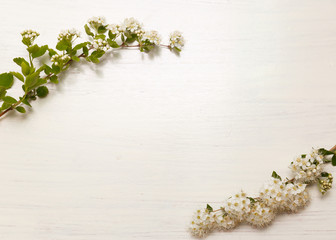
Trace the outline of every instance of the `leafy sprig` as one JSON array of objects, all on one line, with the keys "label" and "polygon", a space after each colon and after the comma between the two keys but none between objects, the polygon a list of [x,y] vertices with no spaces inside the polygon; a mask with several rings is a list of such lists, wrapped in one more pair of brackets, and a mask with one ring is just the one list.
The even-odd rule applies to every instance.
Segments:
[{"label": "leafy sprig", "polygon": [[[164,47],[174,51],[180,52],[180,47],[184,45],[184,40],[181,34],[175,31],[170,36],[169,44],[165,45],[161,43],[161,39],[156,31],[145,31],[140,23],[133,18],[125,19],[123,23],[119,25],[105,23],[105,19],[101,17],[92,17],[84,27],[85,32],[89,40],[84,42],[76,43],[77,38],[81,35],[74,29],[61,32],[58,37],[58,41],[54,49],[46,45],[33,44],[35,40],[40,34],[31,30],[26,30],[21,33],[22,37],[22,42],[25,46],[28,54],[28,58],[17,57],[12,60],[19,66],[20,70],[7,72],[0,74],[0,118],[13,109],[21,113],[25,113],[27,107],[32,107],[31,102],[39,98],[44,98],[49,94],[48,85],[59,83],[59,74],[67,70],[74,61],[78,63],[82,59],[95,64],[99,63],[101,58],[111,49],[137,48],[142,52],[147,53],[157,47]],[[23,95],[17,98],[8,94],[8,90],[12,88],[15,80],[22,82]],[[50,63],[37,64],[35,60],[43,56],[49,57]]]}]

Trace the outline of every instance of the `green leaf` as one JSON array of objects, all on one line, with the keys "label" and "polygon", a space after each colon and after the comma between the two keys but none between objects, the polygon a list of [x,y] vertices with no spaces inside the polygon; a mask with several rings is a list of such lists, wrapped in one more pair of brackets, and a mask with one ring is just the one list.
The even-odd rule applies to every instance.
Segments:
[{"label": "green leaf", "polygon": [[30,46],[27,48],[28,52],[32,54],[35,53],[40,49],[38,45],[36,44],[31,46]]},{"label": "green leaf", "polygon": [[334,153],[323,148],[319,148],[321,149],[318,149],[318,153],[324,156],[326,155],[330,155],[334,154]]},{"label": "green leaf", "polygon": [[21,67],[23,61],[24,62],[28,65],[30,64],[24,59],[25,58],[19,57],[17,58],[14,58],[13,61],[18,65]]},{"label": "green leaf", "polygon": [[14,109],[21,113],[26,113],[26,111],[24,107],[20,106],[19,106]]},{"label": "green leaf", "polygon": [[91,31],[87,24],[84,25],[86,26],[84,26],[86,34],[93,37],[94,35]]},{"label": "green leaf", "polygon": [[100,35],[96,35],[95,38],[96,39],[100,39],[105,40],[106,38],[107,37],[103,34],[98,34]]},{"label": "green leaf", "polygon": [[29,64],[27,62],[23,61],[21,65],[22,72],[24,76],[25,76],[29,75],[31,70]]},{"label": "green leaf", "polygon": [[12,104],[14,104],[18,101],[14,98],[9,96],[5,96],[5,98],[4,96],[2,100],[7,103]]},{"label": "green leaf", "polygon": [[22,102],[24,104],[30,107],[33,107],[31,105],[25,97],[24,100],[21,96],[20,99]]},{"label": "green leaf", "polygon": [[14,79],[12,74],[10,73],[3,73],[1,74],[0,75],[0,87],[2,87],[6,89],[7,89],[11,88],[14,82]]},{"label": "green leaf", "polygon": [[42,87],[38,87],[36,92],[38,97],[43,98],[47,96],[49,92],[48,88],[45,86],[40,86]]},{"label": "green leaf", "polygon": [[280,176],[274,171],[272,173],[272,177],[277,179],[282,180]]},{"label": "green leaf", "polygon": [[83,52],[85,55],[86,56],[90,55],[88,53],[89,51],[87,47],[85,45],[83,48]]},{"label": "green leaf", "polygon": [[57,84],[60,83],[58,81],[58,77],[55,75],[54,75],[50,77],[50,82]]},{"label": "green leaf", "polygon": [[81,61],[80,60],[80,58],[76,56],[72,56],[72,60],[73,60],[77,62]]},{"label": "green leaf", "polygon": [[181,49],[180,49],[176,47],[174,47],[174,50],[178,51],[176,52],[181,52]]},{"label": "green leaf", "polygon": [[58,53],[53,49],[49,48],[48,50],[50,58],[51,57],[54,55]]},{"label": "green leaf", "polygon": [[44,70],[45,74],[49,75],[52,71],[52,68],[45,64],[44,66]]},{"label": "green leaf", "polygon": [[39,72],[34,72],[36,73],[31,74],[26,77],[25,84],[26,90],[29,91],[31,87],[32,88],[38,81],[39,76]]},{"label": "green leaf", "polygon": [[52,71],[54,74],[58,74],[61,70],[61,68],[60,67],[55,65],[54,63],[52,66]]},{"label": "green leaf", "polygon": [[213,212],[213,208],[208,204],[207,204],[206,208],[209,212]]},{"label": "green leaf", "polygon": [[6,94],[7,93],[6,88],[2,87],[0,87],[0,99],[2,99]]},{"label": "green leaf", "polygon": [[116,34],[113,34],[111,30],[109,30],[108,35],[110,39],[115,39],[116,38]]},{"label": "green leaf", "polygon": [[10,108],[12,105],[10,103],[4,102],[3,103],[1,107],[2,111],[3,110]]},{"label": "green leaf", "polygon": [[48,45],[44,45],[40,47],[37,52],[32,53],[32,57],[35,58],[39,57],[45,54],[45,53],[48,49]]},{"label": "green leaf", "polygon": [[90,43],[88,42],[85,42],[78,44],[72,49],[77,50],[81,49],[86,46],[88,46],[86,45]]},{"label": "green leaf", "polygon": [[332,165],[335,166],[336,166],[336,155],[333,155],[332,160]]},{"label": "green leaf", "polygon": [[88,57],[90,61],[92,61],[94,63],[99,63],[100,62],[98,58],[93,56],[89,56],[91,57]]},{"label": "green leaf", "polygon": [[329,175],[330,174],[326,172],[322,172],[321,175],[323,177],[328,177]]},{"label": "green leaf", "polygon": [[253,204],[257,201],[253,198],[251,197],[245,197],[248,198],[251,202]]},{"label": "green leaf", "polygon": [[22,74],[17,72],[9,72],[16,77],[18,79],[23,82],[24,82],[24,78]]},{"label": "green leaf", "polygon": [[30,46],[32,44],[30,40],[31,39],[25,38],[23,38],[22,41],[23,44],[27,46]]},{"label": "green leaf", "polygon": [[102,25],[98,27],[98,33],[101,34],[106,32],[107,30],[105,26]]},{"label": "green leaf", "polygon": [[91,54],[91,57],[98,58],[102,57],[105,53],[105,51],[101,50],[95,50],[97,51],[93,51]]},{"label": "green leaf", "polygon": [[108,44],[113,48],[119,48],[120,47],[117,43],[117,42],[110,39],[107,39]]},{"label": "green leaf", "polygon": [[68,41],[64,39],[60,41],[59,41],[56,46],[56,49],[60,51],[63,51],[69,49],[67,48],[71,46],[71,43]]}]

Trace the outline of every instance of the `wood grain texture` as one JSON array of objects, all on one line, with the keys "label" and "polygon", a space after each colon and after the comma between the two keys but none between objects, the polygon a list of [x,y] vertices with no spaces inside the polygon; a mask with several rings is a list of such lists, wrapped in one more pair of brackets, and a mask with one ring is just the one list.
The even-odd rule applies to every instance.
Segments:
[{"label": "wood grain texture", "polygon": [[[335,90],[336,62],[336,2],[331,0],[260,0],[256,1],[244,0],[183,0],[76,1],[11,0],[1,2],[0,72],[17,69],[11,58],[26,55],[19,33],[26,28],[32,28],[41,33],[37,43],[54,45],[60,30],[74,27],[80,29],[89,17],[103,15],[111,23],[133,16],[142,21],[147,29],[158,29],[166,41],[169,32],[178,29],[183,32],[187,41],[185,49],[179,57],[163,49],[149,56],[133,50],[115,51],[105,58],[101,64],[96,66],[84,63],[76,64],[63,76],[59,85],[52,86],[48,98],[34,102],[33,109],[26,115],[11,113],[0,122],[0,240],[72,240],[191,239],[186,228],[195,209],[208,203],[218,207],[224,199],[242,188],[250,194],[255,194],[274,169],[283,176],[291,174],[287,166],[295,155],[309,151],[312,146],[331,147],[335,144],[336,118]],[[312,202],[306,209],[298,214],[278,216],[269,228],[259,231],[244,224],[231,232],[211,234],[208,240],[225,239],[336,239],[336,190],[321,198],[315,187],[311,187]],[[19,95],[19,84],[13,95]]]}]

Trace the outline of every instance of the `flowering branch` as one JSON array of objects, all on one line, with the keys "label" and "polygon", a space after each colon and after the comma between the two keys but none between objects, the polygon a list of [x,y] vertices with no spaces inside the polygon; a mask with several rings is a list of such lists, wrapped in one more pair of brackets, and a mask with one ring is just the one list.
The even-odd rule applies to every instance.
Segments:
[{"label": "flowering branch", "polygon": [[[99,63],[101,58],[112,48],[137,48],[142,52],[148,53],[156,47],[165,47],[172,51],[180,52],[184,44],[184,39],[180,32],[176,31],[170,34],[169,43],[168,45],[161,44],[161,38],[157,31],[145,31],[140,23],[133,18],[125,19],[122,24],[118,25],[114,24],[106,24],[104,18],[100,17],[92,17],[84,27],[85,31],[89,38],[89,41],[75,44],[76,39],[80,38],[80,33],[74,29],[63,31],[59,34],[56,49],[51,48],[47,45],[39,46],[33,42],[40,34],[31,30],[21,32],[23,45],[26,45],[28,53],[28,59],[20,57],[12,59],[21,68],[21,72],[8,72],[0,74],[0,103],[2,102],[0,109],[0,118],[12,110],[22,113],[26,112],[24,105],[31,107],[31,101],[48,96],[49,91],[46,84],[57,84],[59,81],[58,77],[60,73],[67,70],[74,61],[79,62],[81,58],[93,63]],[[13,85],[14,81],[14,77],[22,82],[23,95],[17,99],[7,94],[7,92]],[[45,55],[49,56],[49,64],[45,63],[38,67],[34,66],[34,60]],[[44,73],[44,78],[40,75]],[[138,44],[134,45],[135,41]]]},{"label": "flowering branch", "polygon": [[263,185],[258,197],[249,197],[243,190],[227,199],[219,209],[215,210],[208,204],[206,208],[197,210],[190,225],[190,232],[196,237],[202,238],[206,236],[211,232],[215,230],[228,230],[238,226],[239,223],[246,222],[255,227],[264,227],[271,223],[277,213],[286,212],[296,212],[308,204],[309,196],[306,186],[316,182],[322,195],[326,194],[332,187],[333,177],[331,173],[323,171],[324,165],[331,163],[336,167],[336,145],[329,150],[323,149],[313,149],[310,154],[303,154],[297,157],[289,166],[294,174],[292,179],[287,178],[283,180],[274,170],[270,180]]}]

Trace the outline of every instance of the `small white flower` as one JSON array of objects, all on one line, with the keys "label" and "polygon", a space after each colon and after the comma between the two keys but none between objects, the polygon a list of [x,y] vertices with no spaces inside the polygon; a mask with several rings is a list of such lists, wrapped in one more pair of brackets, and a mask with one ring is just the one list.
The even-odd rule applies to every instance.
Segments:
[{"label": "small white flower", "polygon": [[148,41],[151,43],[157,45],[159,45],[161,41],[161,37],[159,35],[157,31],[148,31],[144,33],[143,37],[143,41],[149,40]]},{"label": "small white flower", "polygon": [[71,41],[75,40],[76,38],[80,37],[80,32],[79,32],[75,29],[72,29],[68,30],[62,30],[58,37],[58,41],[64,40]]},{"label": "small white flower", "polygon": [[170,34],[170,42],[169,44],[171,48],[175,48],[175,47],[181,50],[184,45],[185,42],[181,32],[177,31],[174,31],[174,32]]},{"label": "small white flower", "polygon": [[119,34],[119,27],[121,27],[115,24],[109,24],[107,27],[107,29],[111,31],[111,33],[116,35],[117,37]]}]

